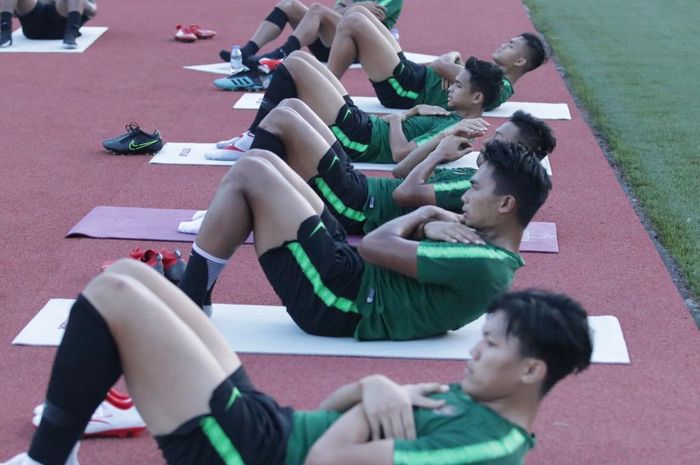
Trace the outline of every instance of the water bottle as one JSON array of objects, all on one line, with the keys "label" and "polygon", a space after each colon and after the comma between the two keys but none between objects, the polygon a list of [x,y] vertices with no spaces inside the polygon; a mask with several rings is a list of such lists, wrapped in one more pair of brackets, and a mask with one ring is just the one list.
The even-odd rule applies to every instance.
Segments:
[{"label": "water bottle", "polygon": [[390,32],[394,39],[398,42],[399,40],[400,35],[399,34],[399,29],[397,28],[392,28]]},{"label": "water bottle", "polygon": [[244,68],[243,64],[242,53],[239,45],[234,45],[231,52],[230,61],[231,72],[234,74],[240,73]]}]

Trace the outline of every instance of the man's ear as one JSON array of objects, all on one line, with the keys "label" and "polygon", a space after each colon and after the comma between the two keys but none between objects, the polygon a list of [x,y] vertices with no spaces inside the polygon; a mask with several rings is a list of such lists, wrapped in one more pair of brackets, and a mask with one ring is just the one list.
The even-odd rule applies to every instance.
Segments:
[{"label": "man's ear", "polygon": [[517,207],[517,201],[513,195],[506,194],[501,196],[501,201],[499,207],[499,213],[507,214],[516,211]]},{"label": "man's ear", "polygon": [[472,94],[472,103],[476,105],[483,105],[484,97],[484,96],[482,92],[477,91],[473,93]]},{"label": "man's ear", "polygon": [[521,58],[517,58],[514,62],[514,65],[520,68],[525,68],[528,62],[526,58],[524,57],[519,57]]},{"label": "man's ear", "polygon": [[526,384],[542,384],[547,374],[547,365],[543,360],[529,357],[524,360],[523,370],[521,374],[521,381]]}]

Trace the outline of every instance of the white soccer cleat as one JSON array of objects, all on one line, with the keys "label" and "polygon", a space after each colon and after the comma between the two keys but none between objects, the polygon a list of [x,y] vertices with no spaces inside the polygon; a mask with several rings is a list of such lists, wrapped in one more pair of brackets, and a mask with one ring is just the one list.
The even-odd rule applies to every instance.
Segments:
[{"label": "white soccer cleat", "polygon": [[253,133],[249,131],[245,131],[245,132],[231,139],[217,142],[215,147],[218,149],[226,149],[244,151],[248,151],[255,137]]},{"label": "white soccer cleat", "polygon": [[[130,400],[118,401],[108,396],[107,399],[100,404],[94,413],[85,429],[84,437],[122,437],[137,436],[145,431],[146,425],[133,404]],[[32,421],[33,425],[37,427],[41,421],[44,405],[37,406],[34,410],[34,415]]]}]

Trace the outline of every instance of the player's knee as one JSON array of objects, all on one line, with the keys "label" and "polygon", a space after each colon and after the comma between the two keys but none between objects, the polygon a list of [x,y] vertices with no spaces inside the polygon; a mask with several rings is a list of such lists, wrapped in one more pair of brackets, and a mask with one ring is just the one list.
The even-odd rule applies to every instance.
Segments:
[{"label": "player's knee", "polygon": [[218,190],[233,191],[244,189],[251,185],[255,186],[264,183],[264,179],[273,167],[264,157],[261,152],[268,152],[260,149],[252,149],[239,159],[222,179]]},{"label": "player's knee", "polygon": [[82,293],[89,297],[90,301],[100,313],[104,314],[104,310],[113,306],[109,305],[118,301],[126,295],[129,295],[135,292],[135,285],[139,283],[131,277],[123,274],[111,273],[101,273],[91,280]]},{"label": "player's knee", "polygon": [[301,3],[297,0],[281,0],[277,5],[278,8],[286,12],[299,7]]},{"label": "player's knee", "polygon": [[336,34],[340,32],[344,32],[350,34],[356,34],[361,31],[366,27],[367,23],[367,19],[362,13],[358,11],[350,12],[345,14],[337,26]]}]

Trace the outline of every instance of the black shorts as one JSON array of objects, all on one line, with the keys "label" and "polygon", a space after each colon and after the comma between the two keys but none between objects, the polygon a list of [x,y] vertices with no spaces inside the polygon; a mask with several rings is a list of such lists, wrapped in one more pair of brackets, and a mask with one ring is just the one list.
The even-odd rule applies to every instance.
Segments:
[{"label": "black shorts", "polygon": [[301,329],[310,334],[323,336],[342,337],[352,337],[356,327],[361,318],[354,303],[359,289],[365,264],[355,249],[344,241],[335,240],[321,222],[319,216],[311,216],[302,222],[298,231],[297,240],[288,242],[267,251],[259,257],[259,261],[271,285],[286,307],[290,316]]},{"label": "black shorts", "polygon": [[257,391],[241,366],[237,371],[215,389],[212,394],[210,401],[211,414],[194,418],[186,422],[170,434],[155,437],[166,461],[170,465],[223,465],[227,463],[222,456],[238,454],[245,465],[278,465],[284,463],[287,442],[292,426],[292,409],[279,406],[274,399],[264,393]]},{"label": "black shorts", "polygon": [[425,65],[415,63],[402,56],[400,62],[395,68],[391,77],[383,81],[377,82],[371,81],[378,99],[383,105],[389,108],[408,109],[416,105],[419,94],[424,89],[427,69]]},{"label": "black shorts", "polygon": [[363,210],[368,197],[367,180],[363,174],[354,169],[347,154],[336,143],[337,151],[332,148],[321,158],[317,167],[319,175],[311,179],[311,186],[322,199],[332,214],[349,234],[362,234],[365,221]]},{"label": "black shorts", "polygon": [[[46,4],[38,2],[33,10],[26,15],[19,17],[24,36],[29,39],[38,40],[57,40],[63,38],[66,30],[67,19],[58,13],[53,3]],[[87,22],[89,17],[82,15],[81,26]]]},{"label": "black shorts", "polygon": [[317,39],[316,41],[308,46],[309,50],[315,58],[322,62],[327,62],[329,57],[330,51],[330,47],[324,45],[320,39]]},{"label": "black shorts", "polygon": [[351,159],[355,159],[367,151],[372,138],[372,123],[368,114],[357,107],[344,104],[339,111],[334,124],[330,128],[334,135],[338,140],[347,154]]}]

